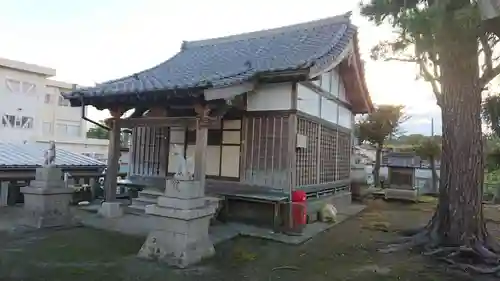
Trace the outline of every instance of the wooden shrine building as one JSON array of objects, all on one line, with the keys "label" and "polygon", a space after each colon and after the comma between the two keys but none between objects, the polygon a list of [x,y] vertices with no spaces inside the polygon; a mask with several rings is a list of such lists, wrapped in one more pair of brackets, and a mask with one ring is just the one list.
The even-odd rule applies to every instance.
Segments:
[{"label": "wooden shrine building", "polygon": [[[313,212],[317,202],[342,195],[350,203],[349,183],[353,120],[355,114],[371,112],[373,106],[365,83],[363,66],[358,49],[357,28],[350,22],[350,13],[321,20],[273,29],[200,41],[183,42],[179,53],[159,65],[123,78],[63,94],[75,106],[91,105],[101,110],[109,109],[112,116],[107,122],[112,129],[108,161],[110,176],[107,184],[107,199],[113,201],[116,179],[112,174],[118,162],[119,131],[123,128],[133,129],[129,177],[162,184],[175,170],[176,164],[171,152],[175,146],[181,147],[188,157],[194,157],[194,173],[196,179],[206,179],[206,192],[234,199],[230,215],[250,216],[256,203],[288,201],[292,190],[303,189],[307,192]],[[132,109],[133,113],[126,119],[122,114]],[[279,210],[274,207],[275,217]]]}]

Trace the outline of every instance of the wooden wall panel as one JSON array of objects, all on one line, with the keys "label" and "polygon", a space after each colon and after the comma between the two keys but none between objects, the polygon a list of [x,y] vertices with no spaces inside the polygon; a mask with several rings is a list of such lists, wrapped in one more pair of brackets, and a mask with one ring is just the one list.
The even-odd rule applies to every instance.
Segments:
[{"label": "wooden wall panel", "polygon": [[251,116],[245,117],[244,140],[245,145],[244,150],[244,158],[242,168],[243,169],[241,181],[245,183],[259,185],[281,190],[288,190],[289,179],[288,158],[289,160],[288,149],[288,115],[272,115],[269,114],[261,116]]}]

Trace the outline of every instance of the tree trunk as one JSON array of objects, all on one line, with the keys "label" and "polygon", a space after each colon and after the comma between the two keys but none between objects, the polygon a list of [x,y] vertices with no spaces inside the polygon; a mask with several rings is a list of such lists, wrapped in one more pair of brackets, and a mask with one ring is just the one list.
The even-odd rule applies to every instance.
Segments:
[{"label": "tree trunk", "polygon": [[[477,45],[475,35],[455,30],[447,30],[446,34],[441,34],[440,42],[446,42],[440,45],[440,57],[441,83],[443,98],[441,107],[443,128],[441,169],[439,203],[432,225],[436,228],[435,232],[442,244],[455,245],[470,245],[485,238],[485,228],[482,210],[482,185],[484,174],[482,147],[481,116],[481,90],[478,86],[479,72],[478,68]],[[457,25],[450,23],[450,28]]]},{"label": "tree trunk", "polygon": [[374,185],[376,186],[380,185],[380,173],[381,159],[382,145],[378,144],[377,143],[376,150],[376,155],[375,164],[374,168],[372,172],[374,181]]},{"label": "tree trunk", "polygon": [[435,160],[434,157],[430,157],[429,159],[432,176],[432,186],[431,184],[432,190],[432,194],[438,194],[438,178],[436,170]]}]

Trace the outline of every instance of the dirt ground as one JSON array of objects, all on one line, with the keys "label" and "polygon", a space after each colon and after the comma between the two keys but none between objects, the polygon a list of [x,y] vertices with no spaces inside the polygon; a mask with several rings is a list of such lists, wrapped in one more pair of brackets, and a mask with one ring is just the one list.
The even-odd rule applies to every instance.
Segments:
[{"label": "dirt ground", "polygon": [[[441,281],[452,280],[457,281],[474,280],[465,274],[448,271],[444,265],[416,254],[405,252],[390,254],[383,254],[376,251],[381,247],[398,236],[394,232],[398,230],[417,226],[426,222],[432,213],[435,202],[431,198],[427,203],[407,204],[394,202],[388,203],[381,200],[369,201],[369,207],[359,216],[348,220],[302,245],[291,246],[269,241],[243,237],[223,243],[216,248],[217,253],[215,257],[189,269],[183,270],[174,269],[157,263],[138,260],[135,256],[142,244],[143,238],[128,236],[86,228],[77,228],[68,230],[46,231],[13,235],[0,232],[0,280],[46,280],[50,281],[67,280],[108,280],[167,280],[172,281],[219,280],[253,280],[257,281],[282,280],[305,280],[309,281],[336,280],[396,280]],[[500,220],[500,212],[497,207],[488,207],[485,213],[493,219]],[[499,238],[499,229],[495,226],[494,231]]]}]

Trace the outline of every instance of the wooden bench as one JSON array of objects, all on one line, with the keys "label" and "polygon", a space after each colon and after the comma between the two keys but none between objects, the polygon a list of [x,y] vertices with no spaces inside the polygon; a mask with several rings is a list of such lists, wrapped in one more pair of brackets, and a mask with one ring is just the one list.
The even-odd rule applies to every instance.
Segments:
[{"label": "wooden bench", "polygon": [[118,193],[117,191],[117,196],[124,196],[129,197],[129,199],[137,198],[138,196],[138,192],[143,190],[147,186],[142,182],[128,179],[124,179],[122,180],[118,180],[117,183],[117,190],[121,191]]},{"label": "wooden bench", "polygon": [[275,193],[271,192],[267,193],[261,192],[218,192],[217,195],[223,196],[224,204],[224,213],[227,218],[230,211],[229,204],[229,200],[239,200],[247,202],[252,202],[264,204],[268,204],[272,205],[273,211],[273,215],[272,220],[273,230],[277,231],[279,228],[279,221],[281,206],[283,203],[288,202],[289,198],[287,194],[281,193]]}]

